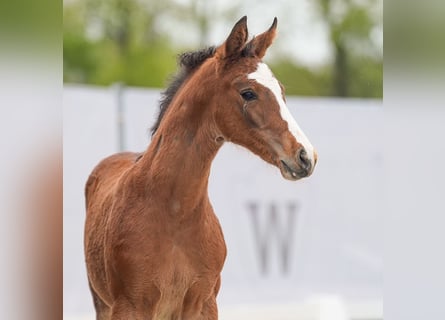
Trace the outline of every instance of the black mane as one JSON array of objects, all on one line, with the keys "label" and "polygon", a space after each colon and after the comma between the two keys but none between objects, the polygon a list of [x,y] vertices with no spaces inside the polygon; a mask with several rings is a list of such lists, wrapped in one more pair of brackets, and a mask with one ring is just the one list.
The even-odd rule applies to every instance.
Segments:
[{"label": "black mane", "polygon": [[179,70],[176,75],[172,79],[170,84],[164,92],[162,92],[159,107],[159,111],[157,119],[151,130],[153,136],[160,124],[165,113],[172,101],[175,95],[181,86],[191,73],[198,67],[207,59],[215,54],[215,47],[213,46],[194,52],[186,52],[181,54],[178,58]]}]

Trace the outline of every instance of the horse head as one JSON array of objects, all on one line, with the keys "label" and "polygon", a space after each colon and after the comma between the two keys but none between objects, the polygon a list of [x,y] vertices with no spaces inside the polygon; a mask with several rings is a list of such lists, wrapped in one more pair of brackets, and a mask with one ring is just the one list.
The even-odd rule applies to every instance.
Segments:
[{"label": "horse head", "polygon": [[245,147],[266,161],[278,167],[283,177],[290,180],[297,180],[311,174],[317,161],[317,155],[312,145],[291,114],[287,107],[283,87],[273,74],[270,69],[262,60],[268,48],[272,43],[275,37],[277,28],[277,19],[275,18],[272,25],[268,30],[248,41],[247,18],[244,17],[236,23],[226,41],[220,46],[216,48],[215,58],[217,66],[216,70],[219,79],[218,85],[221,89],[216,91],[214,99],[216,124],[221,135],[217,137],[221,140],[230,141]]}]

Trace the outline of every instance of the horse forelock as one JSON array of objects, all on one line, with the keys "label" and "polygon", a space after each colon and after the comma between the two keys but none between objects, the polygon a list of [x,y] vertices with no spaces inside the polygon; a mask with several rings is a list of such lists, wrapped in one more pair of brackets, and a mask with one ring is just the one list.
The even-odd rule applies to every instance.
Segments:
[{"label": "horse forelock", "polygon": [[159,111],[157,119],[155,123],[151,128],[152,136],[156,132],[164,116],[174,97],[182,85],[185,81],[196,68],[203,64],[203,62],[214,55],[216,50],[216,46],[212,46],[197,51],[191,52],[186,52],[179,55],[178,59],[179,71],[173,76],[171,81],[169,85],[166,90],[162,92],[160,101],[159,106]]}]

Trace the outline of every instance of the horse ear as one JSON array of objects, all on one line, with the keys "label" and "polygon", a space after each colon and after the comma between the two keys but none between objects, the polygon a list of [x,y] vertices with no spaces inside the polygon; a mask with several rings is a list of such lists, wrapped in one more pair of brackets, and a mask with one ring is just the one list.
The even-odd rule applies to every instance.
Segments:
[{"label": "horse ear", "polygon": [[224,43],[220,48],[222,52],[221,53],[222,57],[226,57],[231,56],[240,52],[244,46],[248,38],[247,19],[246,15],[236,23],[232,30],[230,34]]},{"label": "horse ear", "polygon": [[250,46],[251,50],[252,53],[259,58],[263,58],[266,52],[266,51],[272,43],[276,35],[277,25],[277,18],[275,17],[273,21],[272,26],[265,32],[256,37],[253,38],[248,45]]}]

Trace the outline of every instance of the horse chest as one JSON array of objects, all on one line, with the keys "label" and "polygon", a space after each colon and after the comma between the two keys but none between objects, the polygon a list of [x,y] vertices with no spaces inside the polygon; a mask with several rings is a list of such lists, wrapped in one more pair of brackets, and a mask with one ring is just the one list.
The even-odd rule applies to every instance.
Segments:
[{"label": "horse chest", "polygon": [[226,254],[226,248],[224,240],[221,234],[206,235],[199,232],[187,232],[177,235],[173,235],[166,243],[164,250],[166,254],[164,262],[163,270],[170,270],[173,279],[183,276],[193,281],[196,278],[204,278],[206,274],[212,277],[220,273],[222,269]]},{"label": "horse chest", "polygon": [[174,291],[181,291],[186,290],[192,286],[195,282],[202,282],[204,286],[220,273],[220,269],[218,265],[210,266],[201,259],[198,259],[196,255],[178,246],[175,246],[170,249],[170,257],[165,259],[165,263],[160,271],[164,278],[164,283],[160,285],[164,285],[167,287],[174,287],[179,290]]},{"label": "horse chest", "polygon": [[177,312],[185,312],[193,306],[195,307],[203,304],[205,301],[214,296],[217,283],[222,266],[218,264],[210,265],[201,258],[196,255],[196,252],[179,245],[175,245],[169,249],[170,254],[162,268],[160,276],[157,285],[161,293],[161,298],[158,304],[158,310],[161,319],[170,317]]}]

